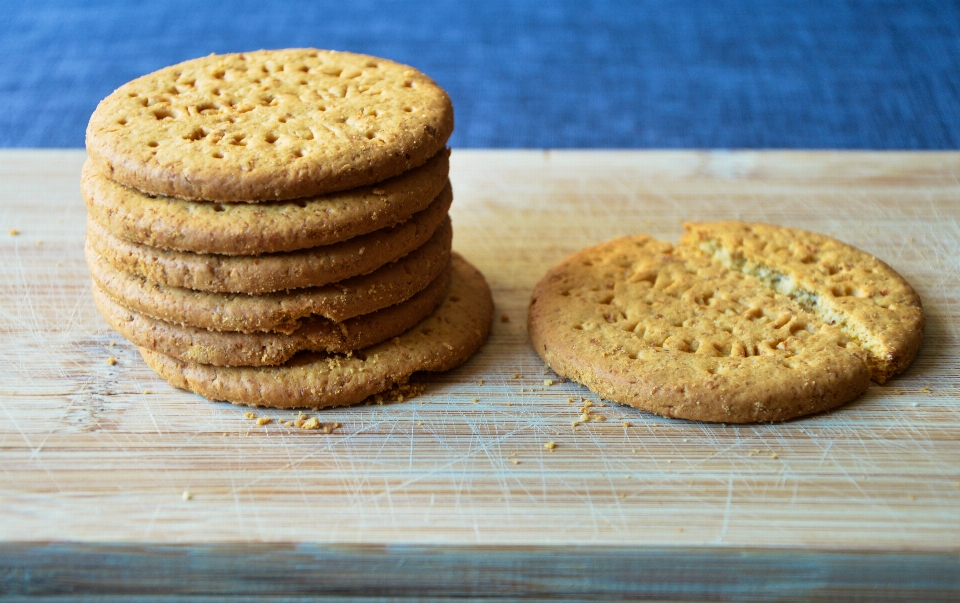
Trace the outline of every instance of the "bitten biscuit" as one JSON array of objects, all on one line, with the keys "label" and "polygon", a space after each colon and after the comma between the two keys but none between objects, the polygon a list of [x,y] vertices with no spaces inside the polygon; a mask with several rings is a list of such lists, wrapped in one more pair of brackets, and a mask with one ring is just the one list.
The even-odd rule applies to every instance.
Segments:
[{"label": "bitten biscuit", "polygon": [[207,56],[164,68],[123,85],[98,104],[86,129],[86,146],[92,162],[109,179],[150,194],[222,202],[293,199],[373,184],[421,165],[442,150],[453,129],[453,108],[446,92],[418,70],[379,57],[311,49],[290,49]]},{"label": "bitten biscuit", "polygon": [[115,269],[92,248],[89,239],[85,251],[92,278],[96,284],[126,307],[154,318],[183,325],[215,330],[244,332],[273,331],[293,333],[308,316],[319,315],[337,322],[399,303],[420,291],[436,278],[449,263],[452,231],[447,220],[427,243],[396,262],[388,264],[369,274],[317,287],[257,295],[206,292],[155,283],[143,277]]},{"label": "bitten biscuit", "polygon": [[446,371],[464,362],[480,348],[489,333],[493,310],[493,301],[485,279],[474,267],[455,254],[452,260],[451,283],[445,298],[433,313],[411,329],[395,338],[346,356],[310,353],[298,354],[283,365],[275,367],[218,367],[181,361],[140,347],[141,354],[152,369],[176,387],[188,389],[212,399],[253,406],[269,406],[283,408],[319,408],[352,404],[404,382],[416,371]]},{"label": "bitten biscuit", "polygon": [[375,344],[402,333],[416,324],[435,309],[445,294],[450,279],[447,269],[423,290],[412,297],[398,304],[340,322],[318,317],[307,320],[292,333],[266,332],[247,333],[215,331],[183,326],[151,318],[125,308],[94,284],[94,300],[101,314],[114,329],[136,345],[182,360],[220,366],[264,366],[281,364],[302,350],[345,353]]},{"label": "bitten biscuit", "polygon": [[[777,421],[834,408],[859,396],[869,386],[873,351],[860,344],[863,336],[845,331],[835,315],[825,313],[804,295],[790,296],[778,292],[775,278],[758,277],[738,270],[742,263],[714,261],[715,253],[703,250],[700,243],[715,240],[690,234],[680,248],[642,236],[619,239],[578,252],[549,271],[534,290],[529,311],[529,332],[535,349],[552,369],[585,385],[606,398],[670,417],[722,422]],[[876,260],[847,246],[849,260],[860,266],[876,266]],[[780,228],[780,235],[802,243],[809,233]],[[687,225],[690,233],[709,233],[711,225]],[[894,275],[887,279],[891,291],[903,281]],[[882,275],[875,284],[886,289]],[[778,255],[772,253],[766,261],[772,264]]]},{"label": "bitten biscuit", "polygon": [[449,151],[445,148],[424,165],[377,184],[315,197],[253,204],[193,201],[150,195],[112,181],[99,172],[91,161],[84,163],[81,192],[91,218],[121,239],[162,249],[233,255],[248,255],[292,251],[336,243],[394,226],[425,210],[448,185]]},{"label": "bitten biscuit", "polygon": [[250,256],[236,256],[163,250],[122,240],[112,235],[88,217],[87,238],[89,246],[118,270],[138,274],[158,283],[201,291],[257,294],[324,285],[371,272],[422,247],[430,248],[443,245],[453,236],[447,214],[452,200],[452,194],[448,186],[433,204],[402,224],[338,243],[303,250]]}]

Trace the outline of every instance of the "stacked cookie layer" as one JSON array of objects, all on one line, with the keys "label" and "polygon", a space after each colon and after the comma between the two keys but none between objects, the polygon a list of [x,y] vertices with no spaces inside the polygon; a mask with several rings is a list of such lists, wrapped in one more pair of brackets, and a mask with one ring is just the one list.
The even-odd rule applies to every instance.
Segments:
[{"label": "stacked cookie layer", "polygon": [[446,141],[453,129],[452,108],[445,92],[424,75],[404,65],[362,55],[299,49],[207,57],[172,66],[128,83],[103,100],[91,118],[86,137],[90,159],[84,169],[81,189],[89,212],[86,251],[96,305],[107,322],[135,344],[152,367],[174,385],[235,403],[289,407],[319,407],[353,403],[404,381],[416,370],[445,370],[464,361],[481,345],[489,330],[492,302],[483,276],[451,251],[452,230],[447,212],[452,201]]}]

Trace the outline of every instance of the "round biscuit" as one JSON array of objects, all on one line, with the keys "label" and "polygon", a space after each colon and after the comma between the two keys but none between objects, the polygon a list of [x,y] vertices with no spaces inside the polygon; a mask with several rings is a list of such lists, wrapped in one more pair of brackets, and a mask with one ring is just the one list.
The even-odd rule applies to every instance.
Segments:
[{"label": "round biscuit", "polygon": [[83,165],[81,192],[91,218],[121,239],[163,249],[233,255],[250,255],[291,251],[332,244],[399,224],[429,206],[448,184],[449,151],[445,149],[421,166],[377,184],[308,198],[251,204],[192,201],[147,194],[114,182],[99,172],[90,159]]},{"label": "round biscuit", "polygon": [[373,184],[423,164],[443,148],[453,129],[453,107],[446,92],[425,75],[411,67],[371,56],[306,48],[205,56],[167,67],[124,84],[100,102],[90,118],[86,132],[86,144],[91,160],[112,180],[147,193],[188,199],[229,202],[292,199]]},{"label": "round biscuit", "polygon": [[783,420],[834,408],[855,398],[868,388],[870,374],[864,359],[865,353],[843,333],[753,277],[729,269],[695,248],[677,247],[642,236],[617,239],[576,253],[549,271],[534,289],[528,316],[529,333],[535,350],[554,371],[581,383],[608,399],[669,417],[706,421],[739,423]]},{"label": "round biscuit", "polygon": [[296,251],[249,256],[235,256],[164,250],[122,240],[114,236],[88,217],[87,226],[87,239],[90,246],[118,270],[141,275],[157,283],[207,292],[258,294],[324,285],[371,272],[429,244],[432,238],[445,239],[451,229],[447,215],[453,196],[447,186],[434,203],[402,224],[333,244]]}]

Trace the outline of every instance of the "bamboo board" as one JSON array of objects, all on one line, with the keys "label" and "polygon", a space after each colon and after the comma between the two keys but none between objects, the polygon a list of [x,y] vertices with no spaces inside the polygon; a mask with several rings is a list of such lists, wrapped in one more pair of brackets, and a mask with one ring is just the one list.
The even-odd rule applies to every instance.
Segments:
[{"label": "bamboo board", "polygon": [[[93,307],[82,251],[85,211],[78,190],[82,151],[0,151],[0,550],[38,554],[54,544],[69,559],[90,547],[218,547],[242,558],[243,546],[399,546],[446,550],[510,550],[524,558],[545,558],[574,546],[596,551],[690,551],[700,556],[738,551],[797,551],[806,554],[934,554],[955,562],[960,544],[960,153],[466,151],[453,151],[455,248],[486,273],[497,307],[492,337],[478,356],[450,373],[429,377],[425,394],[409,402],[328,410],[316,416],[342,426],[330,434],[271,423],[260,427],[239,408],[173,389],[150,372],[133,347],[109,329]],[[906,276],[923,300],[929,326],[921,354],[910,370],[835,412],[777,425],[735,426],[673,421],[601,401],[574,383],[558,383],[527,344],[525,314],[531,288],[549,266],[584,246],[638,231],[676,242],[683,220],[732,219],[777,223],[827,233],[878,256]],[[600,403],[607,420],[572,427],[581,398]],[[256,415],[289,421],[297,413],[256,411]]]}]

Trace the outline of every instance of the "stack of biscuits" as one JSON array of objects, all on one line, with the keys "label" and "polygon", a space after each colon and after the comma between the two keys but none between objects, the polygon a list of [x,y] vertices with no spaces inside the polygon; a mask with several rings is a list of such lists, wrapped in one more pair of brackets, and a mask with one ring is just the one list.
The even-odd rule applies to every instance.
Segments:
[{"label": "stack of biscuits", "polygon": [[109,324],[138,347],[147,364],[170,383],[214,399],[255,406],[319,408],[353,403],[401,384],[414,372],[447,370],[463,362],[481,346],[489,331],[493,307],[489,288],[479,272],[451,250],[449,152],[445,145],[453,127],[453,110],[447,94],[427,76],[407,66],[370,56],[306,49],[209,56],[172,66],[125,84],[100,103],[87,128],[88,161],[83,170],[82,192],[88,211],[86,252],[96,305]]}]

